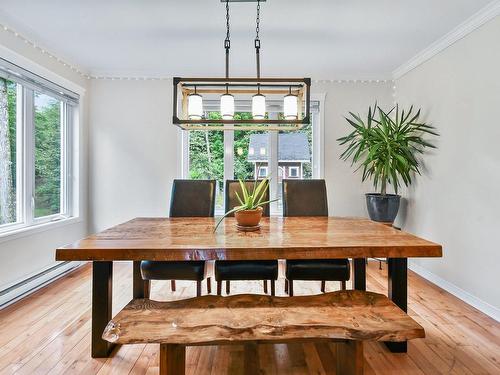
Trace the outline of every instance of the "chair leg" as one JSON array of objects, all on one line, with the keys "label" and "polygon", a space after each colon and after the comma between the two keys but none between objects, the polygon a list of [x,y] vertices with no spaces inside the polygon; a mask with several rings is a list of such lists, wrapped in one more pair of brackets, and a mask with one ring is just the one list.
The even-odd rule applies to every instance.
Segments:
[{"label": "chair leg", "polygon": [[176,291],[176,284],[175,280],[171,280],[171,291],[174,292]]},{"label": "chair leg", "polygon": [[288,294],[288,288],[289,290],[288,281],[286,278],[285,280],[285,293]]},{"label": "chair leg", "polygon": [[202,283],[201,281],[197,281],[196,284],[196,291],[197,297],[200,297],[202,293]]},{"label": "chair leg", "polygon": [[341,290],[346,290],[346,281],[344,280],[345,281],[341,281]]},{"label": "chair leg", "polygon": [[382,262],[383,261],[379,260],[379,270],[382,270]]},{"label": "chair leg", "polygon": [[217,281],[217,295],[221,296],[222,294],[222,281]]},{"label": "chair leg", "polygon": [[207,293],[210,294],[211,294],[211,277],[207,277]]},{"label": "chair leg", "polygon": [[321,282],[321,292],[324,293],[325,293],[326,287],[326,281],[324,280],[322,281]]},{"label": "chair leg", "polygon": [[263,289],[265,294],[269,293],[268,292],[267,284],[267,280],[263,280]]},{"label": "chair leg", "polygon": [[143,280],[144,290],[144,298],[149,299],[150,297],[151,281],[149,280]]},{"label": "chair leg", "polygon": [[229,295],[230,293],[230,281],[228,280],[226,280],[226,294]]},{"label": "chair leg", "polygon": [[289,296],[293,296],[293,280],[288,280],[288,286],[289,292]]},{"label": "chair leg", "polygon": [[272,280],[270,281],[271,285],[271,296],[275,296],[275,280]]}]

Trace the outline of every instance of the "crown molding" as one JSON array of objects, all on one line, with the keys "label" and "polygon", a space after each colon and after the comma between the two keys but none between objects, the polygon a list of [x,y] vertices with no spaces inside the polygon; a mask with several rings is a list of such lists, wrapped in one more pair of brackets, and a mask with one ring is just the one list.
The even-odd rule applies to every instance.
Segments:
[{"label": "crown molding", "polygon": [[393,72],[393,79],[398,79],[432,58],[483,25],[497,16],[500,15],[500,0],[495,0],[489,4],[441,38],[436,41],[399,67]]},{"label": "crown molding", "polygon": [[91,76],[86,73],[83,69],[76,65],[70,63],[49,52],[46,48],[34,42],[12,28],[0,22],[0,31],[8,34],[18,39],[28,46],[30,46],[41,54],[53,60],[82,77],[87,79],[91,79]]}]

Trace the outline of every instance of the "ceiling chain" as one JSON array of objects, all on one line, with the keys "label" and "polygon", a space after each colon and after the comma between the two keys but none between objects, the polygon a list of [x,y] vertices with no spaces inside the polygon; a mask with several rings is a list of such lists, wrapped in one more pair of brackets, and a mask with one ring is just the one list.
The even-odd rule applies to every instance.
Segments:
[{"label": "ceiling chain", "polygon": [[[226,78],[229,78],[229,61],[230,39],[230,25],[229,4],[229,0],[226,0],[226,37],[224,42],[225,54],[225,74]],[[226,86],[226,92],[228,88]]]}]

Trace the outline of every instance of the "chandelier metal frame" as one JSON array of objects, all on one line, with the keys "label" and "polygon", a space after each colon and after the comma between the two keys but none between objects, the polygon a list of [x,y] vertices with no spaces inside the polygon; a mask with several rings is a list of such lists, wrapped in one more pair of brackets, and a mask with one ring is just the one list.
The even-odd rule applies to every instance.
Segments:
[{"label": "chandelier metal frame", "polygon": [[[173,123],[185,130],[297,130],[310,123],[310,96],[311,78],[305,78],[211,78],[189,78],[173,77]],[[202,119],[198,120],[188,120],[187,104],[189,95],[195,92],[195,87],[198,94],[225,94],[227,88],[231,94],[256,94],[259,87],[262,94],[279,95],[288,95],[291,87],[291,93],[297,96],[298,106],[298,118],[294,120],[277,119],[245,120]],[[179,104],[180,97],[180,111],[178,110]]]},{"label": "chandelier metal frame", "polygon": [[[225,78],[206,77],[198,78],[191,78],[173,77],[173,124],[185,130],[297,130],[310,123],[311,95],[311,78],[262,78],[260,74],[260,53],[261,43],[259,34],[260,28],[260,3],[266,0],[220,0],[225,3],[226,15],[226,33],[224,42],[225,56]],[[230,30],[229,2],[257,2],[256,29],[256,36],[254,42],[256,57],[256,78],[232,78],[229,74]],[[265,104],[265,94],[272,95],[295,96],[297,100],[295,114],[295,102],[291,108],[292,115],[282,119],[264,117],[265,110],[264,106],[253,115],[258,118],[242,120],[233,118],[234,104],[231,104],[231,112],[225,118],[217,119],[202,118],[200,114],[202,102],[201,94],[215,95],[220,94],[222,99],[226,97],[234,103],[233,94],[260,96]],[[188,105],[190,96],[198,99],[197,115],[190,118]]]}]

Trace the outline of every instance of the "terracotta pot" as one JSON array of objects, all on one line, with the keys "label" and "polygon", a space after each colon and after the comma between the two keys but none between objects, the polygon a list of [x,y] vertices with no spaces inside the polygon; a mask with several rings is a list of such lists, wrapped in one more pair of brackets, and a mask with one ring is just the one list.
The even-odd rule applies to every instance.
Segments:
[{"label": "terracotta pot", "polygon": [[263,210],[261,206],[256,209],[252,210],[244,210],[236,212],[234,215],[238,225],[244,227],[253,227],[258,226],[261,219]]}]

